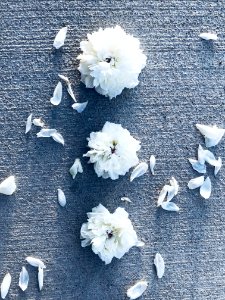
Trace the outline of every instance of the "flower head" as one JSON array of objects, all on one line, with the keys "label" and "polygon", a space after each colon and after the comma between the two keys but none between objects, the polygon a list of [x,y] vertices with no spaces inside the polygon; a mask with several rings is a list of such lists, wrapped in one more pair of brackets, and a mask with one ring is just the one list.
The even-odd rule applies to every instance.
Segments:
[{"label": "flower head", "polygon": [[88,218],[88,222],[83,224],[81,228],[81,239],[85,239],[81,242],[82,248],[92,244],[92,249],[95,254],[98,254],[101,259],[107,264],[108,264],[112,261],[113,257],[120,259],[129,249],[137,244],[138,240],[137,235],[135,231],[131,222],[128,217],[128,213],[122,208],[117,208],[114,213],[110,213],[103,205],[99,204],[97,207],[93,208],[91,212],[87,214]]},{"label": "flower head", "polygon": [[109,178],[109,177],[114,180],[119,178],[119,175],[124,175],[128,172],[130,168],[138,164],[138,158],[136,153],[140,148],[140,142],[133,138],[130,134],[128,130],[124,129],[121,125],[108,122],[106,122],[101,132],[93,132],[90,134],[90,138],[88,138],[88,146],[92,149],[83,156],[90,157],[89,163],[94,163],[95,172],[97,173],[98,177]]},{"label": "flower head", "polygon": [[77,57],[80,61],[79,70],[81,73],[81,79],[87,88],[95,88],[98,93],[107,96],[111,99],[120,94],[124,88],[133,88],[139,84],[138,77],[141,71],[146,66],[146,56],[141,52],[139,40],[131,35],[125,33],[125,31],[119,26],[112,28],[100,29],[96,32],[87,35],[88,40],[80,42],[80,46],[83,53]]}]

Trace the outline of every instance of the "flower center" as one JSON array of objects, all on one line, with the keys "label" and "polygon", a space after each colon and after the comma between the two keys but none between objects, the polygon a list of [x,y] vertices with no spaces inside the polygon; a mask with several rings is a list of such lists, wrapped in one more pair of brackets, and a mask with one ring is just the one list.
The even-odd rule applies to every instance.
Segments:
[{"label": "flower center", "polygon": [[116,151],[117,142],[114,140],[112,142],[112,147],[109,148],[111,148],[111,152],[113,155]]},{"label": "flower center", "polygon": [[110,63],[112,59],[111,57],[107,57],[106,59],[105,57],[105,62]]},{"label": "flower center", "polygon": [[106,232],[109,240],[110,239],[113,237],[113,233],[114,232],[110,231],[107,230]]}]

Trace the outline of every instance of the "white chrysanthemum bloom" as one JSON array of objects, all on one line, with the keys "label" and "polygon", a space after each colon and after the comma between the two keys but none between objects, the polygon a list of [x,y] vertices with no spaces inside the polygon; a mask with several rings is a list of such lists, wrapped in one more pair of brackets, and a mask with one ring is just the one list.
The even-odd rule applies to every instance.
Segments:
[{"label": "white chrysanthemum bloom", "polygon": [[119,178],[120,175],[124,175],[128,172],[130,168],[138,164],[139,160],[136,153],[140,148],[140,142],[133,138],[130,134],[128,130],[123,128],[120,124],[106,122],[101,132],[92,132],[87,140],[88,140],[88,146],[92,149],[83,155],[90,158],[89,163],[94,163],[94,167],[95,171],[99,177],[110,178],[114,180]]},{"label": "white chrysanthemum bloom", "polygon": [[81,81],[85,84],[87,88],[95,88],[98,93],[107,96],[111,99],[120,94],[124,88],[133,88],[139,84],[138,77],[141,71],[146,66],[146,57],[140,48],[140,43],[138,39],[126,33],[119,25],[113,28],[100,29],[96,32],[87,35],[88,41],[83,41],[80,43],[80,47],[83,53],[77,57],[80,61],[79,70],[81,74]]},{"label": "white chrysanthemum bloom", "polygon": [[94,253],[98,255],[107,265],[112,261],[113,257],[120,259],[124,254],[128,252],[131,247],[137,246],[138,242],[137,235],[129,218],[128,217],[128,213],[122,208],[117,208],[114,213],[110,213],[103,205],[99,204],[99,205],[91,210],[93,211],[87,214],[88,218],[88,222],[83,224],[80,231],[81,235],[81,239],[85,239],[81,243],[82,247],[92,245],[92,249]]}]

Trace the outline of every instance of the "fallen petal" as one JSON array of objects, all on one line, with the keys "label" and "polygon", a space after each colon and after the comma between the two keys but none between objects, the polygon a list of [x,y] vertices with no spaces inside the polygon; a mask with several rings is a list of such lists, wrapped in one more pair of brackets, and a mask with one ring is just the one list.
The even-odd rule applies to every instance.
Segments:
[{"label": "fallen petal", "polygon": [[31,130],[32,124],[32,118],[33,114],[32,113],[28,116],[27,120],[26,125],[25,135],[26,134]]},{"label": "fallen petal", "polygon": [[210,197],[211,193],[211,181],[209,177],[207,177],[202,185],[201,184],[200,190],[200,194],[204,199],[208,199]]},{"label": "fallen petal", "polygon": [[44,272],[43,268],[39,267],[38,268],[38,278],[39,290],[41,291],[43,287],[44,273]]},{"label": "fallen petal", "polygon": [[136,247],[141,247],[145,246],[145,243],[143,241],[139,241],[139,239],[136,244]]},{"label": "fallen petal", "polygon": [[5,180],[0,183],[0,193],[3,194],[8,195],[12,195],[15,191],[17,187],[15,181],[15,177],[13,176],[9,176],[9,177],[5,179]]},{"label": "fallen petal", "polygon": [[204,33],[199,34],[199,37],[203,39],[209,41],[207,40],[211,40],[216,41],[218,38],[217,34],[213,33],[204,32]]},{"label": "fallen petal", "polygon": [[50,100],[51,103],[56,106],[59,105],[62,99],[62,83],[59,81],[55,88],[53,95],[53,96]]},{"label": "fallen petal", "polygon": [[63,46],[66,38],[67,31],[67,27],[64,27],[60,29],[56,36],[54,40],[53,46],[57,49],[58,49]]},{"label": "fallen petal", "polygon": [[175,195],[175,191],[176,191],[174,186],[168,186],[168,187],[167,191],[168,189],[167,200],[168,202],[172,200],[172,199]]},{"label": "fallen petal", "polygon": [[203,165],[204,165],[205,161],[205,151],[201,145],[199,143],[198,152],[198,162]]},{"label": "fallen petal", "polygon": [[154,263],[155,265],[158,278],[162,278],[164,274],[165,270],[165,265],[163,257],[160,255],[162,254],[156,253],[154,260]]},{"label": "fallen petal", "polygon": [[171,202],[166,201],[168,202],[163,202],[161,205],[161,207],[165,210],[169,211],[173,211],[178,212],[179,210],[179,208],[175,203]]},{"label": "fallen petal", "polygon": [[74,180],[78,172],[81,173],[83,173],[83,170],[80,159],[78,157],[76,160],[75,158],[74,164],[72,166],[69,171],[72,176],[72,177]]},{"label": "fallen petal", "polygon": [[201,186],[204,182],[204,176],[201,176],[190,180],[188,183],[188,188],[191,189],[195,189]]},{"label": "fallen petal", "polygon": [[222,166],[222,159],[219,157],[217,161],[218,162],[216,166],[215,167],[214,172],[215,177],[221,168]]},{"label": "fallen petal", "polygon": [[121,201],[130,202],[131,204],[132,200],[131,202],[130,198],[126,197],[121,197]]},{"label": "fallen petal", "polygon": [[65,142],[63,137],[60,133],[56,132],[52,134],[51,137],[57,142],[63,145],[63,147]]},{"label": "fallen petal", "polygon": [[67,86],[67,90],[72,99],[76,102],[77,102],[76,98],[73,92],[72,87],[70,83],[68,83]]},{"label": "fallen petal", "polygon": [[206,147],[210,147],[214,146],[218,144],[222,138],[225,132],[225,129],[219,128],[216,126],[209,126],[200,124],[196,124],[197,129],[198,129],[205,138],[205,141]]},{"label": "fallen petal", "polygon": [[38,138],[43,137],[50,137],[55,133],[58,131],[55,129],[41,129],[40,132],[37,133],[37,136]]},{"label": "fallen petal", "polygon": [[198,161],[193,159],[189,159],[189,161],[191,164],[193,169],[197,171],[198,173],[202,173],[205,174],[206,172],[206,165],[204,164],[202,164]]},{"label": "fallen petal", "polygon": [[23,290],[21,291],[25,291],[27,289],[29,281],[29,275],[25,267],[22,267],[22,271],[20,272],[19,283],[19,287]]},{"label": "fallen petal", "polygon": [[60,78],[61,79],[67,84],[69,84],[70,83],[69,78],[63,75],[59,74],[58,75]]},{"label": "fallen petal", "polygon": [[127,295],[131,300],[136,299],[140,297],[145,291],[146,290],[148,285],[147,281],[141,281],[137,282],[134,286],[130,287],[127,291]]},{"label": "fallen petal", "polygon": [[5,299],[6,295],[7,296],[11,283],[12,278],[11,277],[10,273],[7,273],[3,279],[2,283],[1,284],[1,298],[4,299]]},{"label": "fallen petal", "polygon": [[171,186],[174,187],[175,191],[175,195],[177,195],[179,190],[179,185],[177,181],[173,176],[170,181]]},{"label": "fallen petal", "polygon": [[29,256],[28,257],[27,256],[25,260],[30,264],[30,265],[35,267],[46,268],[45,264],[40,260],[40,259]]},{"label": "fallen petal", "polygon": [[56,190],[58,191],[58,200],[59,204],[63,207],[66,205],[66,198],[64,192],[60,189]]},{"label": "fallen petal", "polygon": [[42,118],[36,118],[33,120],[33,124],[36,126],[40,127],[44,127],[45,124],[44,123],[41,119]]},{"label": "fallen petal", "polygon": [[88,100],[87,102],[79,103],[74,103],[72,106],[73,110],[74,109],[79,113],[83,112],[86,107],[88,103]]},{"label": "fallen petal", "polygon": [[130,177],[130,181],[131,183],[134,179],[139,177],[146,173],[148,169],[148,164],[144,162],[142,162],[138,164],[133,170]]},{"label": "fallen petal", "polygon": [[157,203],[157,206],[161,206],[161,205],[165,199],[167,194],[168,190],[170,187],[169,185],[165,185],[165,187],[164,185],[159,195]]},{"label": "fallen petal", "polygon": [[150,158],[149,163],[150,161],[150,168],[152,175],[156,174],[154,172],[154,168],[156,163],[156,159],[154,155],[151,155]]}]

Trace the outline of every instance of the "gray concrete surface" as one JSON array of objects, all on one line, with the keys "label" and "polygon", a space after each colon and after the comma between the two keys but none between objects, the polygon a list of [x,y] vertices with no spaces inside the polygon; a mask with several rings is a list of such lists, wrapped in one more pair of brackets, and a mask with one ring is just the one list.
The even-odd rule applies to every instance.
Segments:
[{"label": "gray concrete surface", "polygon": [[[195,157],[198,143],[204,141],[193,125],[199,122],[224,126],[225,1],[202,0],[141,1],[91,1],[1,0],[0,5],[0,138],[0,179],[14,173],[18,182],[18,192],[12,197],[0,196],[0,225],[1,231],[0,254],[0,279],[9,270],[13,279],[8,299],[85,300],[124,300],[127,287],[137,280],[144,278],[149,281],[149,287],[142,300],[225,300],[225,224],[224,187],[225,173],[223,168],[216,180],[210,170],[213,187],[212,197],[207,201],[200,199],[198,192],[187,190],[187,182],[196,175],[187,162],[187,157]],[[79,41],[86,38],[86,34],[100,28],[119,24],[127,31],[140,39],[149,62],[140,77],[140,85],[132,90],[127,90],[115,100],[109,101],[92,90],[85,89],[81,82],[76,58],[79,53]],[[86,138],[91,131],[100,129],[106,121],[120,123],[143,143],[139,156],[146,161],[153,152],[157,157],[156,176],[146,175],[130,184],[127,176],[115,181],[98,179],[91,166],[83,158],[84,172],[74,182],[67,171],[75,158],[80,157],[86,150]],[[112,211],[119,205],[126,207],[139,235],[147,244],[142,250],[133,249],[120,260],[113,260],[112,264],[105,266],[98,257],[91,252],[90,248],[81,249],[79,235],[80,226],[86,219],[86,212],[101,202]],[[80,115],[71,109],[71,100],[65,92],[61,106],[53,108],[49,101],[59,72],[67,75],[71,78],[78,101],[90,100],[87,109]],[[29,266],[30,282],[27,292],[23,293],[18,289],[18,276],[27,254],[42,258],[47,265],[43,292],[38,291],[36,270]],[[181,208],[180,214],[168,213],[156,208],[155,202],[161,187],[174,175],[182,186],[176,202]],[[26,117],[32,112],[62,133],[66,141],[65,148],[49,139],[36,139],[36,127],[26,137],[24,133]],[[64,49],[57,52],[53,51],[52,44],[56,31],[65,24],[70,26]],[[165,278],[157,280],[152,260],[157,250],[164,256],[166,263]],[[197,35],[206,29],[219,33],[219,41],[213,44],[201,41]],[[65,191],[69,202],[63,210],[57,203],[56,189],[60,187]],[[212,151],[224,159],[224,140]],[[120,198],[124,194],[132,199],[132,204],[121,203]]]}]

